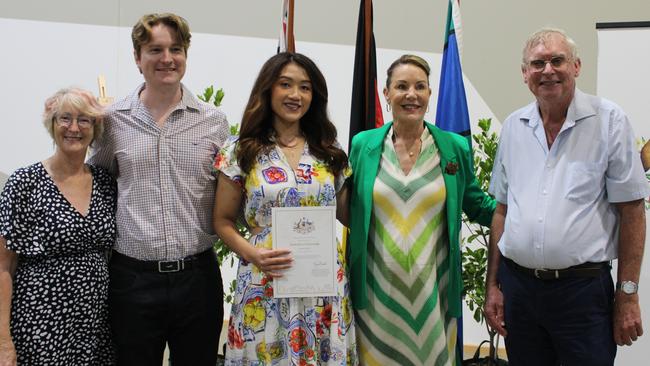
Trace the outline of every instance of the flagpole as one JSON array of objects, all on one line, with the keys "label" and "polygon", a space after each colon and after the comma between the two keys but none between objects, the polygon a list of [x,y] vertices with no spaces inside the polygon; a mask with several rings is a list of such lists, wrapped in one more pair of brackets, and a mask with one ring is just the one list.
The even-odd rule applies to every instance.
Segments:
[{"label": "flagpole", "polygon": [[287,37],[287,51],[294,53],[295,51],[294,27],[294,0],[289,0],[289,4],[288,6],[289,10],[288,14]]},{"label": "flagpole", "polygon": [[376,56],[375,43],[373,34],[372,13],[373,6],[371,0],[361,0],[359,3],[359,11],[355,49],[351,105],[351,113],[348,140],[348,150],[350,147],[352,138],[359,132],[378,127],[383,125],[383,117],[377,89],[376,70]]},{"label": "flagpole", "polygon": [[[369,68],[370,62],[370,52],[371,38],[373,30],[372,19],[372,0],[364,0],[364,63],[368,69]],[[371,91],[369,88],[370,86],[370,74],[366,72],[365,75],[364,86],[365,84],[365,95],[370,95]],[[365,114],[366,116],[370,115],[369,112],[369,103],[364,103]]]}]

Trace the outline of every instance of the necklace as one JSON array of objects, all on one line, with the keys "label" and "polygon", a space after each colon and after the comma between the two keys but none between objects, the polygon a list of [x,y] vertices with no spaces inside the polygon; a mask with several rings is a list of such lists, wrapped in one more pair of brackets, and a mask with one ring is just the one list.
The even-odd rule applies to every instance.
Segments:
[{"label": "necklace", "polygon": [[[420,149],[419,142],[421,143],[420,139],[416,139],[412,145],[408,148],[405,146],[403,141],[401,141],[401,144],[406,151],[409,157],[409,158],[413,158],[414,154],[415,156],[415,151],[417,151]],[[394,145],[398,145],[396,143],[397,139],[397,135],[393,129],[392,141],[393,140]]]}]

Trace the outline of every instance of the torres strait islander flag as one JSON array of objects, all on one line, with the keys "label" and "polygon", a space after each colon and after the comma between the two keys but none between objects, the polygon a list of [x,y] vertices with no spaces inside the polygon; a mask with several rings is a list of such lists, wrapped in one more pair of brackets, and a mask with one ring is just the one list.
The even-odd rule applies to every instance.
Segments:
[{"label": "torres strait islander flag", "polygon": [[348,150],[350,149],[353,136],[359,132],[381,126],[383,125],[383,117],[377,89],[376,64],[376,53],[374,36],[373,31],[372,0],[362,0],[360,6],[355,53],[351,108],[351,116],[349,130]]},{"label": "torres strait islander flag", "polygon": [[[436,117],[436,125],[441,129],[457,133],[466,137],[471,149],[472,141],[468,109],[462,73],[460,56],[462,47],[460,5],[460,0],[449,0],[445,33],[445,41],[440,78]],[[463,333],[463,320],[462,310],[457,323],[457,358],[462,359],[464,350]],[[460,309],[462,309],[462,299],[455,300],[461,302]]]},{"label": "torres strait islander flag", "polygon": [[445,41],[440,79],[436,118],[436,125],[441,129],[454,132],[466,137],[471,148],[471,136],[469,115],[464,85],[462,76],[461,59],[460,61],[461,49],[461,28],[460,7],[459,0],[450,0],[448,6],[447,19],[445,33]]}]

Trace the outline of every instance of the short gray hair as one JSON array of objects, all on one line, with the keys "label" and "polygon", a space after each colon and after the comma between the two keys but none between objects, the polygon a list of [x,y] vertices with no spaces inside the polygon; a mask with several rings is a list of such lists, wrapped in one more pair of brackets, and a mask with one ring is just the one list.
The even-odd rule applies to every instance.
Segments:
[{"label": "short gray hair", "polygon": [[555,28],[545,27],[533,33],[526,41],[522,56],[522,66],[526,67],[528,63],[527,56],[528,52],[537,45],[546,43],[552,36],[557,35],[563,38],[569,49],[569,54],[568,56],[570,60],[576,60],[579,58],[578,53],[577,46],[574,40],[568,36],[564,30]]}]

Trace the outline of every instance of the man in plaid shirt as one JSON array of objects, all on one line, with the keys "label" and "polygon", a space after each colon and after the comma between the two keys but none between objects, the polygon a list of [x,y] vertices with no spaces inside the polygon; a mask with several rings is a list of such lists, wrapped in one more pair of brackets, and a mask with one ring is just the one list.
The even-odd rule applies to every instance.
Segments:
[{"label": "man in plaid shirt", "polygon": [[135,61],[145,81],[131,95],[109,107],[104,137],[95,143],[90,162],[106,168],[116,177],[118,184],[118,203],[117,214],[118,236],[110,262],[110,292],[109,299],[112,326],[119,365],[160,365],[166,342],[174,365],[215,365],[220,331],[223,321],[223,292],[220,272],[212,246],[216,238],[212,226],[212,209],[216,184],[211,168],[214,155],[228,137],[229,129],[225,116],[214,107],[200,101],[182,84],[191,34],[187,22],[176,14],[150,14],[142,17],[132,29]]}]

